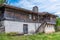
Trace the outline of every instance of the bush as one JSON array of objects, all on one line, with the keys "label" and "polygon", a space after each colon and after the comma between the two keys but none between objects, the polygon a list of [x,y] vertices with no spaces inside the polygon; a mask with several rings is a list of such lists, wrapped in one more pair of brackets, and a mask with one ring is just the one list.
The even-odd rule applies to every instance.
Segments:
[{"label": "bush", "polygon": [[41,35],[45,33],[39,33],[39,32],[36,34]]},{"label": "bush", "polygon": [[6,34],[8,35],[11,36],[9,35],[14,36],[18,34],[19,33],[15,32],[11,32]]}]

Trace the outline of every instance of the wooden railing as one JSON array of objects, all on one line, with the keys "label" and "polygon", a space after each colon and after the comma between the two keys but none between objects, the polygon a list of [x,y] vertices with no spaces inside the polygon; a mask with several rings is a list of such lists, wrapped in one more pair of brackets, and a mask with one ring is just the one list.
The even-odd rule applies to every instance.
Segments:
[{"label": "wooden railing", "polygon": [[45,20],[43,23],[42,21],[42,24],[38,27],[36,31],[35,30],[36,33],[40,31],[39,30],[42,26],[44,28],[46,25],[47,24]]}]

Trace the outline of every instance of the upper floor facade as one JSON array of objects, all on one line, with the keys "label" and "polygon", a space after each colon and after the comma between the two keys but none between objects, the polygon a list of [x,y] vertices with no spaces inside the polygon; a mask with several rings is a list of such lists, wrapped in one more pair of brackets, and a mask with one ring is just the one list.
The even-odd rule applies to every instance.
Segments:
[{"label": "upper floor facade", "polygon": [[[50,22],[55,24],[56,21],[56,15],[51,14],[47,12],[34,12],[34,11],[27,10],[22,8],[18,8],[13,6],[9,6],[9,5],[3,5],[0,7],[0,20],[22,21],[21,22],[35,22],[35,23],[43,22],[43,21]],[[36,8],[35,11],[36,11]],[[36,7],[37,8],[37,7]],[[34,10],[34,9],[33,10]]]}]

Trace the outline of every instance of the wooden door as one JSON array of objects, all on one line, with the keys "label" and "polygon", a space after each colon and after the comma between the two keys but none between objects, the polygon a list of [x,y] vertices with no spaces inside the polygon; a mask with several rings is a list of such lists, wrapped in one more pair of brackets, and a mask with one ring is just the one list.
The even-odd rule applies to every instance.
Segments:
[{"label": "wooden door", "polygon": [[23,33],[26,34],[28,33],[28,25],[27,24],[23,24]]}]

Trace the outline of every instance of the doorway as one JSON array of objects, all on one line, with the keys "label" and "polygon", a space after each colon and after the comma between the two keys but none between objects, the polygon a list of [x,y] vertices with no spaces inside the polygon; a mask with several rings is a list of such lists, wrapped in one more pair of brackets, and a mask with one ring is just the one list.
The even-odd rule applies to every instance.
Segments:
[{"label": "doorway", "polygon": [[24,34],[28,34],[28,24],[23,24],[23,32]]}]

